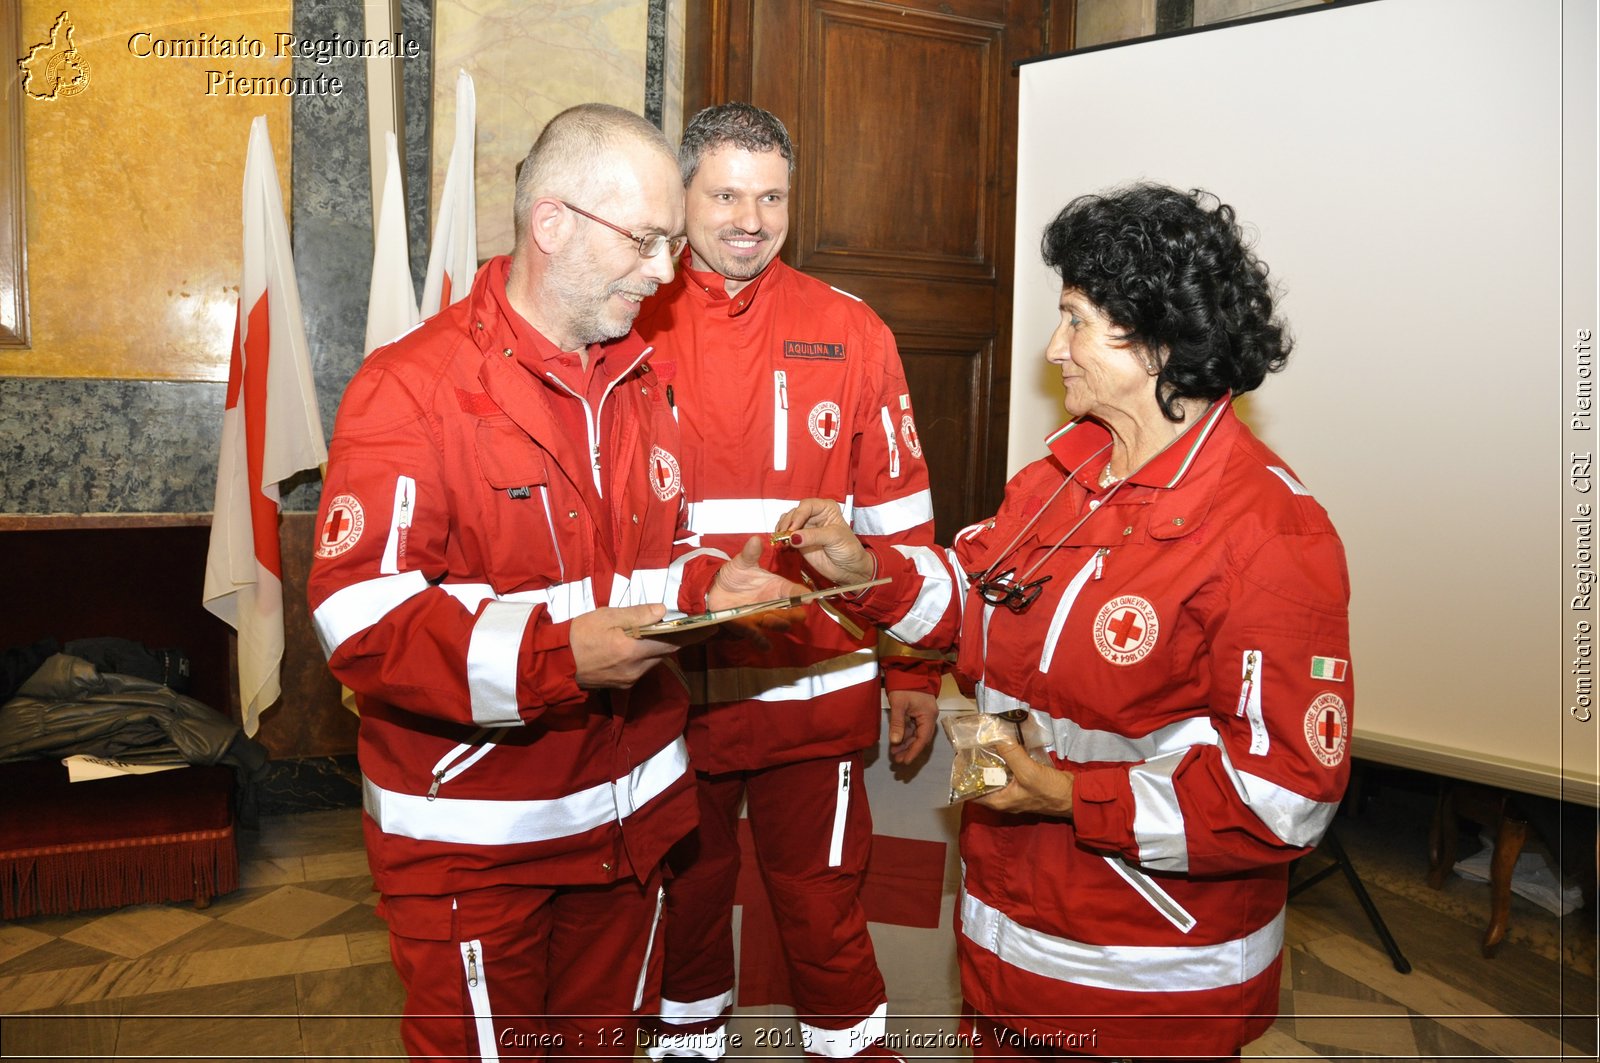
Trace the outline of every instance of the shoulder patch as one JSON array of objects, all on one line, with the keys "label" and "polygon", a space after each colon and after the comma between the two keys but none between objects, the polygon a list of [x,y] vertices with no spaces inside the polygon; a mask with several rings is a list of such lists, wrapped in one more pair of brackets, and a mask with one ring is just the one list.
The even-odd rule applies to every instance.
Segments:
[{"label": "shoulder patch", "polygon": [[923,455],[923,449],[914,422],[911,412],[906,412],[902,417],[900,427],[902,439],[913,456],[920,459]]},{"label": "shoulder patch", "polygon": [[679,463],[674,455],[658,445],[654,445],[650,454],[649,470],[651,485],[657,497],[664,501],[668,501],[681,491],[681,475]]},{"label": "shoulder patch", "polygon": [[320,558],[332,558],[341,555],[357,544],[364,529],[364,510],[358,498],[354,494],[343,493],[336,496],[329,502],[324,523],[318,537],[315,555]]},{"label": "shoulder patch", "polygon": [[1313,656],[1311,660],[1310,673],[1311,678],[1334,682],[1345,682],[1349,665],[1348,660],[1339,658],[1319,656]]},{"label": "shoulder patch", "polygon": [[1304,719],[1305,738],[1312,752],[1323,765],[1330,768],[1336,767],[1344,758],[1348,742],[1348,715],[1343,699],[1331,691],[1318,694],[1307,709]]}]

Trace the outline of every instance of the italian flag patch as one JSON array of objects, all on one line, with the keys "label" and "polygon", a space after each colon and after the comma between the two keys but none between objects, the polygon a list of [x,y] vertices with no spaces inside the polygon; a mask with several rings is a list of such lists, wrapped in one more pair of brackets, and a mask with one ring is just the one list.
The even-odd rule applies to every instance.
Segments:
[{"label": "italian flag patch", "polygon": [[1312,678],[1336,682],[1341,682],[1345,681],[1349,665],[1347,660],[1337,658],[1314,656],[1311,662],[1310,674]]}]

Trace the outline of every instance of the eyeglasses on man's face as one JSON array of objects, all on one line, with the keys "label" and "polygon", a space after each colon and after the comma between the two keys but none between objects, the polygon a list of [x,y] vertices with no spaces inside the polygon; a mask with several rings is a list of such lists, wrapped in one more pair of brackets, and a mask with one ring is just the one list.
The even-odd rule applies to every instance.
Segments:
[{"label": "eyeglasses on man's face", "polygon": [[686,235],[668,236],[658,233],[639,234],[575,206],[569,202],[562,200],[563,206],[579,215],[613,230],[636,244],[640,256],[644,259],[650,259],[666,251],[672,259],[676,260],[686,244],[688,239]]}]

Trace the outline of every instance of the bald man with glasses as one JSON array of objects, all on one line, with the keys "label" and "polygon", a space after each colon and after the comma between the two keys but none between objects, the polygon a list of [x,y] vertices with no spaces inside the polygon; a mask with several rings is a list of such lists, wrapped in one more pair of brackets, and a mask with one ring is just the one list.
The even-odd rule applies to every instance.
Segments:
[{"label": "bald man with glasses", "polygon": [[396,968],[407,990],[401,1036],[414,1059],[545,1055],[632,1059],[637,1015],[656,1010],[663,856],[696,822],[696,798],[683,735],[688,698],[681,679],[659,664],[679,647],[631,631],[664,617],[774,598],[804,589],[759,569],[760,539],[736,558],[687,545],[677,432],[664,388],[632,326],[641,302],[671,277],[685,238],[683,195],[673,154],[658,130],[633,113],[600,104],[566,110],[547,125],[518,173],[514,251],[481,266],[469,295],[367,359],[344,395],[333,440],[308,597],[332,673],[357,694],[366,845]]}]

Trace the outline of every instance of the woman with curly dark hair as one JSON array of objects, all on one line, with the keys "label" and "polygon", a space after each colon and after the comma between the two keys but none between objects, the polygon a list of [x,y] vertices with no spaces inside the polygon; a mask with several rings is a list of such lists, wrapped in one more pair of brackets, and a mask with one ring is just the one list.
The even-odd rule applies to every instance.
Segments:
[{"label": "woman with curly dark hair", "polygon": [[1231,1058],[1269,1027],[1277,1010],[1288,866],[1318,843],[1347,784],[1352,697],[1347,614],[1349,587],[1342,546],[1325,512],[1286,464],[1236,419],[1231,402],[1283,366],[1291,344],[1275,314],[1266,266],[1251,252],[1231,209],[1208,194],[1145,184],[1072,200],[1044,232],[1043,257],[1061,276],[1060,321],[1044,356],[1060,368],[1070,422],[1046,440],[1050,453],[1012,478],[999,514],[958,534],[954,549],[902,548],[880,554],[861,547],[833,502],[806,499],[778,524],[816,573],[840,583],[890,576],[847,608],[907,643],[958,650],[956,670],[984,711],[1031,719],[1050,744],[1037,761],[1015,743],[999,743],[1006,784],[964,806],[958,956],[975,1053],[1042,1058],[1069,1056]]}]

